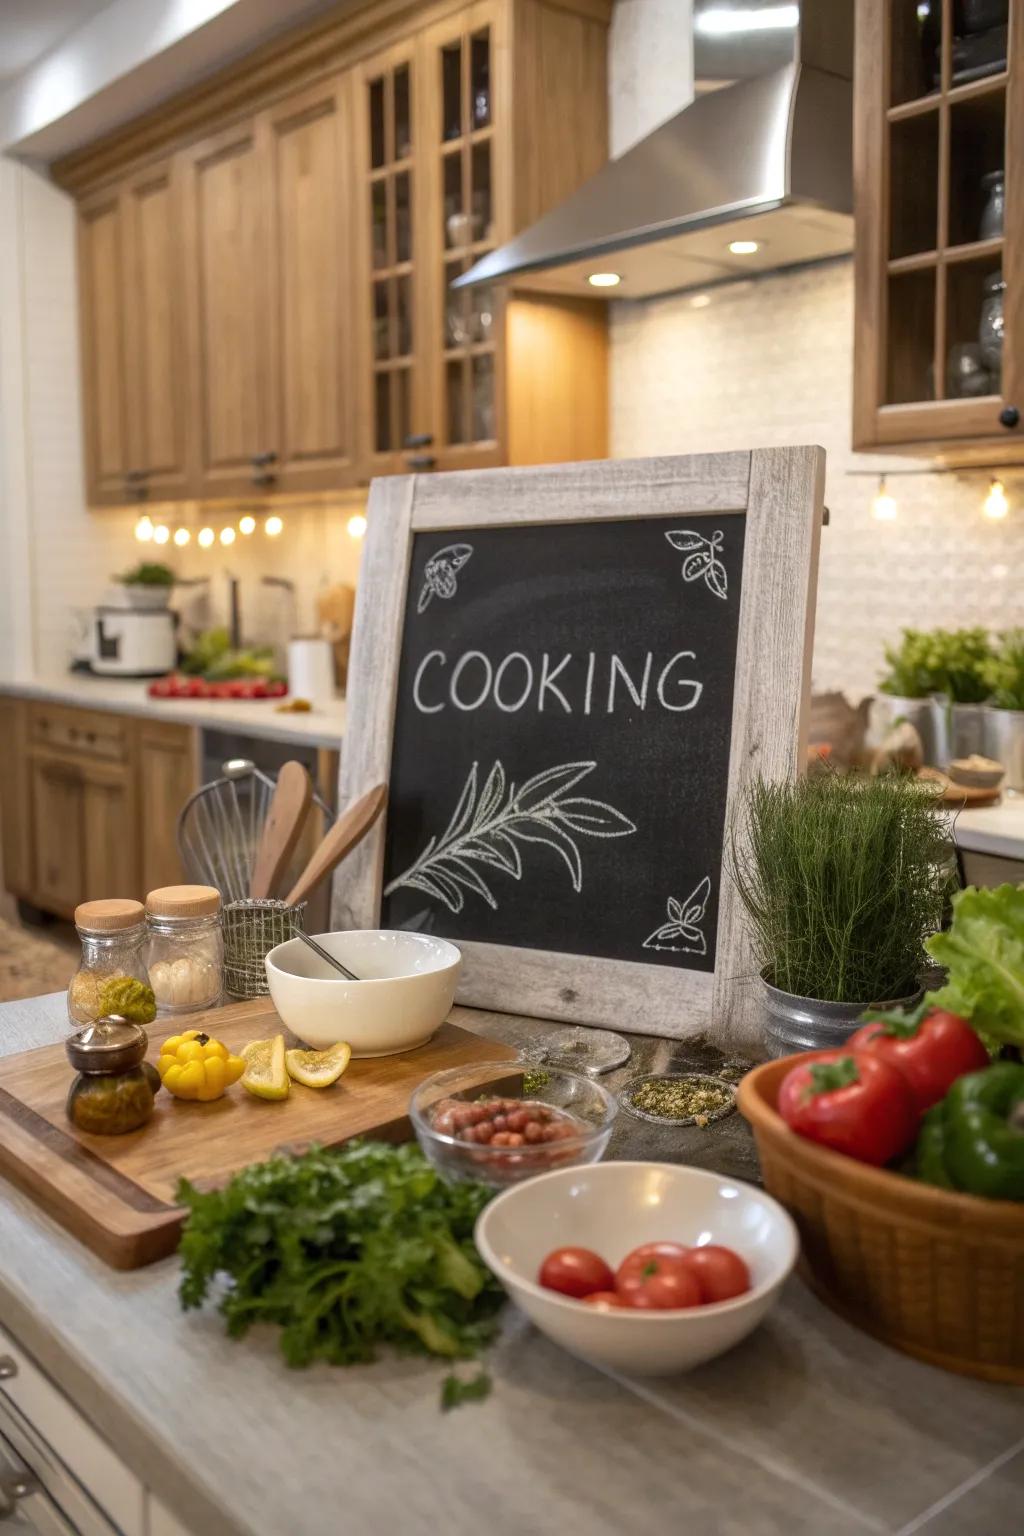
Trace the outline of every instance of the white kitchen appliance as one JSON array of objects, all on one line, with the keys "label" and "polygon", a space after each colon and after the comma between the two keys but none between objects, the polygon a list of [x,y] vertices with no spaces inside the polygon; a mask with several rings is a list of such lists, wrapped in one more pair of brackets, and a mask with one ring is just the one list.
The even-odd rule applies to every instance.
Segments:
[{"label": "white kitchen appliance", "polygon": [[91,669],[101,676],[150,677],[163,675],[173,670],[176,660],[175,619],[171,610],[102,605],[95,608],[92,632]]}]

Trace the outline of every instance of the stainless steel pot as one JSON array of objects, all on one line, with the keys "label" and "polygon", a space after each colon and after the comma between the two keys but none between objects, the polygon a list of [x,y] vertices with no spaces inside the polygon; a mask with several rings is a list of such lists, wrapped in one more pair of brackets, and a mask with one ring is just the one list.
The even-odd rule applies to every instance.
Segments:
[{"label": "stainless steel pot", "polygon": [[953,759],[982,754],[984,750],[986,705],[980,704],[951,703],[944,694],[936,694],[931,697],[932,718],[936,749],[935,766],[945,770]]},{"label": "stainless steel pot", "polygon": [[775,987],[762,979],[766,995],[766,1043],[769,1055],[776,1058],[797,1052],[841,1048],[854,1031],[862,1014],[869,1008],[889,1009],[913,1007],[922,995],[920,991],[902,998],[882,1003],[837,1003],[796,996]]},{"label": "stainless steel pot", "polygon": [[932,700],[928,697],[913,698],[880,693],[877,698],[877,705],[886,731],[904,719],[915,728],[921,740],[925,765],[938,766],[936,735]]},{"label": "stainless steel pot", "polygon": [[1003,787],[1017,793],[1024,793],[1024,711],[1001,709],[988,705],[985,709],[985,754],[1003,765],[1006,771]]}]

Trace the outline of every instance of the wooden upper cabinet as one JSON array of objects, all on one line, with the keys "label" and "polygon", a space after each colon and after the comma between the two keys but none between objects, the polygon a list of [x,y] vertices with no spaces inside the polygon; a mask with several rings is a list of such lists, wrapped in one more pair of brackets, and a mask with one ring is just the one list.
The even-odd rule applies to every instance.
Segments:
[{"label": "wooden upper cabinet", "polygon": [[125,366],[128,383],[127,411],[130,477],[148,497],[168,500],[188,493],[189,458],[184,320],[185,312],[179,188],[173,163],[170,159],[128,179],[122,197],[125,257]]},{"label": "wooden upper cabinet", "polygon": [[130,469],[126,362],[125,303],[128,290],[125,259],[124,212],[118,188],[105,190],[82,201],[79,207],[78,240],[85,468],[90,500],[96,504],[125,501],[127,476]]},{"label": "wooden upper cabinet", "polygon": [[282,102],[261,120],[269,202],[268,284],[269,396],[268,449],[277,455],[271,465],[276,488],[283,491],[317,489],[344,482],[353,474],[354,448],[350,248],[351,197],[349,171],[352,153],[347,84],[335,78]]},{"label": "wooden upper cabinet", "polygon": [[962,9],[952,0],[859,0],[855,78],[856,311],[853,439],[855,448],[898,447],[940,452],[951,460],[1024,458],[1024,0],[1008,0],[1008,28],[960,34]]},{"label": "wooden upper cabinet", "polygon": [[188,312],[189,375],[196,429],[194,494],[203,497],[242,495],[272,475],[274,465],[269,403],[270,340],[267,231],[268,223],[266,166],[257,121],[253,119],[191,147],[183,156],[183,204]]}]

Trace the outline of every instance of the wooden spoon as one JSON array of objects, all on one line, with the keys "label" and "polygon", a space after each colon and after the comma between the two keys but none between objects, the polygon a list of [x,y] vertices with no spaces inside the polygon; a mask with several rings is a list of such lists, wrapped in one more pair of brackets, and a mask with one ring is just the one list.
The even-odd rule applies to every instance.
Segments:
[{"label": "wooden spoon", "polygon": [[360,841],[372,827],[384,809],[387,799],[387,786],[380,783],[351,805],[338,819],[318,846],[297,882],[286,898],[288,905],[294,905],[306,899]]},{"label": "wooden spoon", "polygon": [[297,761],[287,761],[280,770],[255,858],[250,880],[250,898],[263,899],[275,894],[286,870],[307,817],[313,794],[312,779],[306,767]]}]

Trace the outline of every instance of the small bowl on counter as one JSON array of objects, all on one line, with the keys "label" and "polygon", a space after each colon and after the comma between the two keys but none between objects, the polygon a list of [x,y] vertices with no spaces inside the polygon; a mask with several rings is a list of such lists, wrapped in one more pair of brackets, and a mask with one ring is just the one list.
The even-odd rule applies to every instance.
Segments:
[{"label": "small bowl on counter", "polygon": [[456,946],[439,937],[396,930],[356,930],[316,935],[317,943],[361,979],[353,982],[337,973],[298,937],[275,946],[266,956],[265,965],[271,1000],[286,1027],[311,1048],[321,1050],[344,1041],[351,1045],[353,1058],[384,1056],[412,1050],[426,1044],[450,1013],[461,966],[461,955]]},{"label": "small bowl on counter", "polygon": [[[737,1180],[685,1165],[615,1161],[595,1167],[559,1169],[501,1194],[484,1209],[476,1223],[475,1242],[482,1257],[512,1299],[542,1332],[569,1352],[600,1366],[638,1376],[670,1375],[688,1370],[733,1348],[761,1322],[774,1303],[798,1256],[799,1242],[794,1222],[780,1204],[763,1191]],[[694,1247],[712,1243],[730,1247],[744,1259],[750,1272],[751,1289],[728,1300],[681,1309],[657,1310],[595,1307],[539,1285],[537,1277],[545,1257],[558,1247],[584,1247],[602,1256],[613,1270],[640,1244],[668,1241]]]},{"label": "small bowl on counter", "polygon": [[448,1069],[426,1078],[411,1095],[410,1118],[423,1153],[450,1180],[473,1180],[503,1188],[549,1170],[599,1161],[608,1144],[618,1109],[616,1097],[594,1079],[552,1067],[538,1070],[532,1063],[505,1060],[479,1063]]}]

